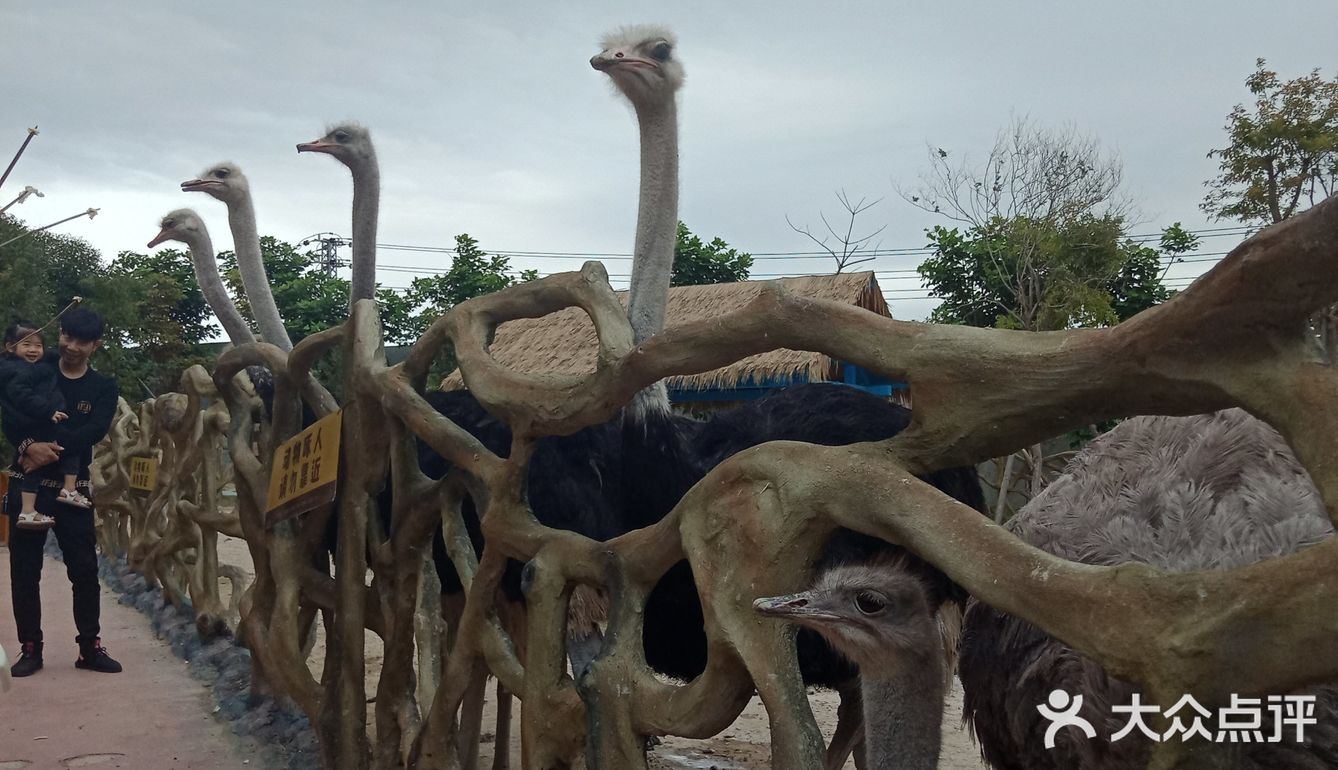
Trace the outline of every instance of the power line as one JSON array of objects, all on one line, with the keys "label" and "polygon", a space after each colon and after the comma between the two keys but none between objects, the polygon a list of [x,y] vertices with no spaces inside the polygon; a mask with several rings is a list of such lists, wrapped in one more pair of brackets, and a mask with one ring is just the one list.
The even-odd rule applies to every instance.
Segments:
[{"label": "power line", "polygon": [[[587,252],[553,252],[510,250],[491,250],[487,253],[501,256],[568,260],[594,258],[613,260],[631,260],[631,253]],[[1159,259],[1169,267],[1179,264],[1219,263],[1230,251],[1199,252],[1194,256],[1162,255]],[[888,288],[882,290],[886,300],[907,301],[942,299],[929,293],[929,287]],[[1247,236],[1253,234],[1255,229],[1244,225],[1185,231],[1200,238]],[[874,257],[900,257],[927,256],[933,253],[933,248],[876,249],[860,253]],[[826,252],[759,252],[751,255],[756,259],[826,259],[832,256]],[[882,281],[906,281],[921,277],[917,268],[873,270],[875,276]],[[377,244],[378,249],[426,253],[456,253],[455,247],[440,247],[397,244]],[[377,267],[378,271],[404,273],[420,276],[440,275],[439,271],[420,266],[382,264]],[[749,278],[768,279],[830,275],[828,271],[815,272],[790,272],[752,273]],[[1201,276],[1164,277],[1163,284],[1172,289],[1183,289]],[[347,245],[347,241],[327,232],[305,239],[303,244],[319,239],[323,247],[331,240],[339,240],[338,245]],[[1128,236],[1125,241],[1134,241],[1160,239],[1161,232]],[[626,273],[609,273],[611,283],[625,284],[631,277]],[[402,294],[411,290],[412,286],[380,286]],[[520,268],[508,268],[504,272],[514,277],[522,273]],[[539,272],[541,278],[562,271]],[[320,236],[331,236],[321,241]]]},{"label": "power line", "polygon": [[[750,273],[748,279],[761,280],[832,275],[832,271],[803,272],[797,271],[784,272]],[[874,269],[874,273],[877,278],[888,281],[911,280],[921,277],[917,269],[894,269],[882,270]],[[429,277],[442,274],[429,268],[395,265],[379,265],[376,270],[381,271]],[[1221,261],[1226,252],[1222,252],[1198,258],[1166,258],[1171,264],[1214,263]],[[630,273],[608,273],[611,281],[626,281],[630,279]],[[515,268],[508,268],[502,272],[513,277],[519,277],[523,271]],[[540,278],[556,274],[563,271],[538,272]],[[1178,280],[1183,277],[1173,277],[1164,280]]]},{"label": "power line", "polygon": [[[1224,251],[1219,252],[1205,252],[1191,258],[1169,255],[1160,257],[1161,261],[1177,264],[1216,262],[1230,252]],[[440,274],[427,267],[406,265],[378,264],[377,271],[412,273],[420,275],[433,275]],[[750,277],[795,277],[830,274],[829,272],[791,272],[773,273],[750,273]],[[881,277],[898,275],[919,276],[918,269],[908,268],[906,269],[875,269],[874,272]],[[504,272],[517,276],[523,271],[519,268],[507,268]],[[629,273],[610,273],[610,278],[629,278]],[[561,271],[540,272],[541,278]]]},{"label": "power line", "polygon": [[[593,258],[615,260],[630,260],[634,256],[629,252],[556,251],[488,249],[488,253],[500,256],[534,259],[576,259]],[[825,251],[785,251],[781,252],[747,252],[755,259],[830,259],[832,255]],[[1252,235],[1255,229],[1249,226],[1232,226],[1185,231],[1202,239],[1209,238]],[[859,252],[862,256],[887,257],[902,256],[906,257],[933,254],[933,247],[926,247],[875,249]],[[455,253],[457,247],[378,243],[376,248],[384,250],[426,253]],[[1126,236],[1123,241],[1144,242],[1161,239],[1162,232]]]}]

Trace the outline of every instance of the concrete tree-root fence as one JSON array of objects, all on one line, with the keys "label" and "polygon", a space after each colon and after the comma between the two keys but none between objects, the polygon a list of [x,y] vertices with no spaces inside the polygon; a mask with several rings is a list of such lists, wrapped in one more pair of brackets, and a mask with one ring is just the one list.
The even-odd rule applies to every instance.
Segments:
[{"label": "concrete tree-root fence", "polygon": [[[836,303],[798,298],[773,285],[748,306],[722,318],[671,328],[635,348],[627,318],[598,263],[459,304],[439,319],[398,366],[386,367],[376,305],[360,300],[345,324],[304,339],[289,355],[260,342],[223,353],[208,384],[196,368],[183,375],[182,393],[122,413],[99,461],[98,503],[106,515],[104,543],[178,606],[193,606],[199,633],[220,633],[235,608],[237,637],[251,652],[253,687],[291,700],[314,726],[326,767],[472,767],[476,746],[462,745],[460,706],[485,669],[522,700],[521,735],[526,768],[564,767],[583,752],[590,767],[645,768],[645,735],[710,736],[728,727],[756,688],[769,711],[775,768],[820,768],[824,748],[800,681],[791,632],[752,613],[753,598],[797,591],[827,534],[846,526],[908,547],[985,602],[1030,621],[1163,703],[1188,693],[1209,708],[1225,705],[1230,694],[1282,693],[1338,678],[1338,538],[1293,555],[1227,571],[1169,574],[1139,564],[1102,568],[1067,562],[1030,546],[913,475],[994,458],[1098,421],[1139,414],[1186,415],[1240,406],[1277,428],[1307,468],[1331,513],[1338,510],[1338,375],[1309,319],[1338,298],[1338,200],[1332,199],[1252,237],[1177,297],[1113,328],[1036,333],[900,322]],[[779,347],[823,352],[912,385],[916,408],[911,427],[888,441],[839,447],[776,442],[741,453],[713,470],[659,523],[606,542],[544,527],[531,516],[522,487],[537,440],[612,419],[638,390],[670,375],[704,372]],[[642,612],[648,592],[669,567],[685,557],[691,563],[705,611],[710,661],[704,674],[688,684],[667,684],[650,673],[640,645]],[[343,409],[342,460],[336,502],[267,529],[263,509],[275,446],[301,428],[303,404],[318,417]],[[590,314],[600,345],[596,371],[581,377],[533,376],[507,370],[488,356],[487,342],[499,324],[572,306]],[[422,398],[430,361],[450,344],[470,390],[515,435],[509,458],[497,457]],[[578,685],[569,677],[564,655],[567,602],[579,583],[604,588],[611,604],[604,651]],[[218,599],[213,541],[220,532],[245,536],[256,575],[232,609]],[[436,601],[429,545],[439,525],[467,593],[445,646]],[[510,638],[497,590],[507,558],[533,562],[523,639]],[[1215,768],[1213,743],[1163,743],[1153,748],[1153,768]],[[124,463],[147,450],[160,455],[159,489],[143,500],[127,496]],[[375,747],[368,738],[364,630],[385,640],[385,661],[374,696]],[[339,351],[342,405],[310,373],[318,358]],[[415,436],[440,453],[454,470],[433,482],[417,470]],[[476,560],[460,512],[466,495],[476,501],[488,545]],[[250,365],[271,370],[275,389],[271,422],[243,372]],[[323,675],[311,675],[306,653],[318,617],[327,635]],[[228,477],[224,441],[237,494],[236,512],[221,513],[216,494]],[[388,531],[374,505],[387,484],[395,500]],[[326,554],[330,517],[338,522],[332,572]]]}]

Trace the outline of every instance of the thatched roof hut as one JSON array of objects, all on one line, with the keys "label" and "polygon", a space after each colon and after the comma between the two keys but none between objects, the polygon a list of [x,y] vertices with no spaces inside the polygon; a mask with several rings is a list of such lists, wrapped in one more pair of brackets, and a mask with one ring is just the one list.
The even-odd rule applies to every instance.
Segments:
[{"label": "thatched roof hut", "polygon": [[[745,358],[726,367],[698,374],[671,377],[666,381],[674,402],[713,402],[745,400],[789,384],[822,381],[846,381],[886,395],[905,386],[880,379],[821,353],[780,349]],[[490,352],[500,364],[521,372],[578,375],[595,371],[597,341],[593,324],[581,309],[572,307],[540,318],[512,320],[498,327]],[[666,315],[666,328],[719,316],[740,309],[759,294],[764,282],[750,281],[736,283],[671,287]],[[873,272],[852,273],[780,279],[789,292],[805,297],[825,299],[858,306],[889,318],[890,312]],[[442,389],[457,389],[464,386],[458,369],[442,381]],[[618,292],[620,300],[626,303],[626,292]]]}]

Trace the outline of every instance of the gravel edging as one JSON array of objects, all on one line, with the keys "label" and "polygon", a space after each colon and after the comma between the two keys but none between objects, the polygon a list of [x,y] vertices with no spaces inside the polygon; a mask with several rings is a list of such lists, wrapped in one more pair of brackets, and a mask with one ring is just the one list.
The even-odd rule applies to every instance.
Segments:
[{"label": "gravel edging", "polygon": [[[321,770],[320,754],[316,736],[306,716],[296,706],[266,695],[256,696],[251,693],[251,653],[230,635],[205,642],[200,639],[189,604],[179,608],[167,602],[160,587],[149,585],[144,577],[130,570],[124,556],[111,557],[99,552],[99,577],[123,605],[132,606],[148,617],[157,636],[167,641],[174,654],[187,662],[190,675],[209,686],[214,704],[214,716],[224,721],[236,735],[253,737],[265,746],[260,766],[293,770]],[[51,536],[46,543],[46,555],[57,560],[63,559],[55,538]]]}]

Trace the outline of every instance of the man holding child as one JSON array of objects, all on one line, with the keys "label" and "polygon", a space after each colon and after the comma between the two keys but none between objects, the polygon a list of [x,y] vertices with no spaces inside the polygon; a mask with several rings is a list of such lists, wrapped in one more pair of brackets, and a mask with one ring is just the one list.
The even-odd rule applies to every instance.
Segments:
[{"label": "man holding child", "polygon": [[[116,380],[98,373],[89,364],[90,357],[101,345],[103,321],[95,312],[77,307],[61,317],[59,351],[33,357],[33,345],[41,346],[40,330],[14,335],[23,339],[5,340],[5,360],[0,366],[0,425],[18,453],[11,468],[11,491],[4,501],[4,511],[15,527],[10,540],[10,572],[14,614],[22,655],[10,670],[14,677],[31,676],[43,667],[43,637],[41,627],[40,581],[47,530],[54,529],[73,589],[73,609],[79,653],[75,663],[77,668],[110,673],[121,672],[121,665],[108,655],[100,640],[100,594],[93,509],[86,502],[92,498],[88,477],[94,447],[106,434],[116,413],[118,394]],[[44,390],[42,383],[54,384],[54,392]]]}]

